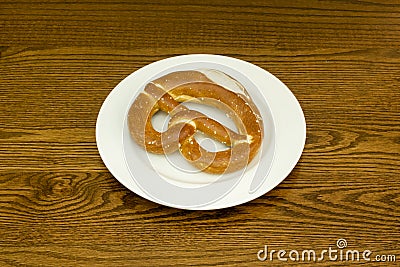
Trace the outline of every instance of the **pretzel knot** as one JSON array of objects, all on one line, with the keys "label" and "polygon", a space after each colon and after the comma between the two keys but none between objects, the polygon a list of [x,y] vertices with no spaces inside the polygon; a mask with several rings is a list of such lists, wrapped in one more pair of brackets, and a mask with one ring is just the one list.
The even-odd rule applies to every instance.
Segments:
[{"label": "pretzel knot", "polygon": [[[169,74],[150,82],[134,101],[128,113],[128,124],[131,136],[138,144],[150,152],[158,154],[168,154],[179,150],[183,157],[198,169],[209,173],[218,174],[236,171],[245,167],[256,155],[261,145],[262,139],[262,123],[260,114],[250,98],[244,94],[238,94],[215,83],[199,71],[180,71]],[[238,130],[237,133],[198,111],[191,110],[180,103],[189,101],[216,107],[225,112],[228,117],[232,118]],[[195,135],[198,130],[209,137],[226,145],[228,149],[214,152],[204,149],[196,140]],[[169,114],[170,119],[167,131],[161,132],[154,129],[151,120],[154,114],[161,110]]]}]

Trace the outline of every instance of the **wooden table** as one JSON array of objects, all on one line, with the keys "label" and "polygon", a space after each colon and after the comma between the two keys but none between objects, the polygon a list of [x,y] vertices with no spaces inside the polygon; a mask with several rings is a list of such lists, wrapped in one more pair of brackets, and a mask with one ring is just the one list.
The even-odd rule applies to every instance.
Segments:
[{"label": "wooden table", "polygon": [[[397,0],[347,1],[235,1],[151,1],[85,2],[71,1],[67,4],[54,0],[35,3],[5,0],[0,3],[0,174],[0,266],[213,266],[217,265],[258,266],[278,266],[306,264],[328,266],[354,264],[354,261],[324,259],[314,263],[300,258],[304,250],[315,250],[318,254],[328,248],[339,250],[336,243],[338,239],[346,239],[347,247],[341,250],[372,250],[369,262],[360,257],[359,264],[377,265],[375,256],[395,255],[400,262],[400,187],[399,174],[400,144],[400,6]],[[95,140],[96,117],[104,99],[123,78],[148,63],[172,56],[190,53],[222,54],[249,61],[273,73],[287,85],[298,99],[304,111],[307,123],[307,141],[302,157],[294,170],[278,187],[258,199],[236,207],[212,211],[187,211],[161,206],[143,199],[126,189],[108,172],[97,151]],[[277,252],[263,262],[256,257],[266,244],[269,250],[286,250],[287,263],[279,260]],[[291,249],[300,252],[299,261],[288,258]],[[378,266],[397,266],[392,261]]]}]

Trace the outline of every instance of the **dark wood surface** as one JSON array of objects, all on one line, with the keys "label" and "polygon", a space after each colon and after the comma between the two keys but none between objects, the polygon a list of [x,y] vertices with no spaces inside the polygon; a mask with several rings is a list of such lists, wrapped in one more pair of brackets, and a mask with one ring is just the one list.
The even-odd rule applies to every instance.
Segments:
[{"label": "dark wood surface", "polygon": [[[400,4],[398,0],[256,1],[141,1],[93,1],[12,1],[4,0],[0,5],[0,266],[207,266],[224,265],[229,266],[346,265],[354,262],[324,260],[316,263],[302,262],[259,261],[256,253],[266,245],[271,249],[299,250],[336,248],[336,240],[346,238],[349,249],[370,250],[376,255],[396,255],[397,263],[358,262],[370,266],[400,266],[400,185],[399,175],[400,143]],[[298,99],[304,111],[307,123],[307,140],[303,155],[295,169],[278,187],[254,201],[231,208],[213,211],[186,211],[161,206],[145,200],[124,188],[108,171],[101,161],[95,142],[95,125],[97,114],[104,99],[123,78],[139,68],[156,60],[187,53],[208,53],[228,55],[254,63],[274,74],[289,87]]]}]

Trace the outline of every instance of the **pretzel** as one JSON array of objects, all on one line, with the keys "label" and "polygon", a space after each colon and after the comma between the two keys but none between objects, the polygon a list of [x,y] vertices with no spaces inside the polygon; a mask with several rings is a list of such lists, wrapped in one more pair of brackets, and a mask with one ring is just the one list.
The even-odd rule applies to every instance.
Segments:
[{"label": "pretzel", "polygon": [[[237,171],[247,166],[256,155],[260,148],[263,136],[262,131],[262,121],[258,110],[248,95],[235,93],[214,82],[201,72],[195,71],[178,71],[166,75],[147,84],[143,90],[134,101],[128,112],[128,125],[132,138],[141,146],[149,152],[160,154],[168,154],[179,150],[183,157],[198,169],[208,173],[219,174]],[[190,101],[212,106],[219,108],[229,117],[233,120],[238,130],[237,133],[219,123],[200,112],[189,109],[180,103]],[[196,140],[195,135],[198,131],[226,145],[228,149],[214,152],[204,149]],[[154,114],[161,110],[169,114],[170,119],[167,131],[161,132],[154,129],[151,120]]]}]

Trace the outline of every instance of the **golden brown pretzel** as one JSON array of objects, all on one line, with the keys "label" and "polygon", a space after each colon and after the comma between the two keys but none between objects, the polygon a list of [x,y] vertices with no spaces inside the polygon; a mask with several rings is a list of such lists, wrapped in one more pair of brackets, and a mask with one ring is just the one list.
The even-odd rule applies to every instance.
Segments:
[{"label": "golden brown pretzel", "polygon": [[[179,150],[188,161],[199,169],[209,173],[216,174],[235,171],[244,168],[256,155],[261,145],[262,139],[262,122],[258,111],[248,96],[230,91],[208,79],[204,74],[196,71],[181,71],[166,75],[146,85],[145,89],[134,101],[128,113],[128,124],[131,135],[136,142],[150,152],[160,154],[167,154]],[[179,103],[189,100],[204,104],[215,106],[223,110],[227,115],[233,119],[238,129],[238,134],[216,121],[197,111],[191,110]],[[194,137],[196,131],[200,131],[214,139],[228,146],[227,150],[212,152],[206,150],[199,145]],[[152,116],[159,110],[167,112],[171,117],[167,131],[160,133],[154,129],[151,122]]]}]

